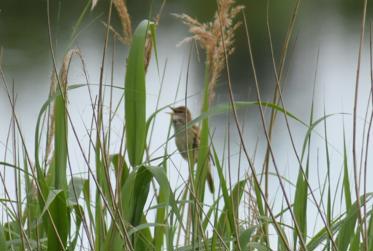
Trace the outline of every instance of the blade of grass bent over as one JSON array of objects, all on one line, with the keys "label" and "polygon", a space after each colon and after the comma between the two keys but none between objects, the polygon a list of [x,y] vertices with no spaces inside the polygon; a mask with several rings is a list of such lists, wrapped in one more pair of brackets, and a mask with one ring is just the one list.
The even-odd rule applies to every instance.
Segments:
[{"label": "blade of grass bent over", "polygon": [[146,94],[145,79],[144,58],[145,54],[144,49],[146,37],[148,31],[149,21],[145,20],[138,25],[135,31],[128,58],[125,81],[125,110],[126,132],[126,144],[129,160],[131,165],[134,166],[141,164],[145,148],[146,132]]}]

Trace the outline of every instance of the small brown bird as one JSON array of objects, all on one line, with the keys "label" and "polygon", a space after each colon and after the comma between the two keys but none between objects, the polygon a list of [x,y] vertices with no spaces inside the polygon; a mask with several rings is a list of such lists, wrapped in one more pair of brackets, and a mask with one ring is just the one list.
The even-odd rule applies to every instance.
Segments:
[{"label": "small brown bird", "polygon": [[[194,125],[190,128],[187,128],[185,133],[185,128],[186,124],[192,121],[191,113],[188,108],[184,106],[180,106],[175,108],[171,108],[173,112],[169,114],[171,114],[172,122],[175,132],[175,140],[177,148],[180,153],[185,160],[188,160],[188,148],[189,150],[189,156],[192,156],[194,158],[194,162],[197,162],[198,156],[198,151],[200,143],[200,130],[198,126]],[[210,166],[210,162],[208,162],[207,167],[208,168],[207,175],[207,180],[209,188],[211,193],[214,193],[214,184],[211,172]]]}]

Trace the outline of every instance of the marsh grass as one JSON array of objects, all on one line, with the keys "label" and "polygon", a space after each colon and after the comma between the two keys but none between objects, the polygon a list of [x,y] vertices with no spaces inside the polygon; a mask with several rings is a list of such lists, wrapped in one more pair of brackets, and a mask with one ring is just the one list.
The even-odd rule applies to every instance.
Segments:
[{"label": "marsh grass", "polygon": [[[327,120],[342,114],[326,114],[316,119],[312,101],[308,122],[302,121],[286,107],[282,92],[283,71],[300,1],[296,2],[280,58],[276,60],[270,38],[275,79],[273,103],[262,101],[251,45],[250,35],[242,6],[236,5],[233,0],[221,0],[217,2],[217,11],[211,22],[204,24],[184,14],[178,15],[189,27],[193,37],[206,52],[204,87],[201,103],[201,114],[185,127],[198,123],[201,127],[201,144],[196,165],[189,164],[189,178],[179,187],[172,187],[168,169],[173,168],[172,158],[173,152],[168,152],[168,145],[175,137],[169,127],[167,139],[160,144],[164,149],[164,155],[154,156],[149,151],[156,123],[155,117],[168,108],[157,105],[152,114],[146,115],[147,99],[146,75],[149,62],[155,62],[159,74],[156,33],[159,17],[155,21],[143,20],[132,33],[130,16],[123,0],[113,0],[107,16],[105,38],[97,97],[93,96],[83,56],[75,49],[68,51],[58,72],[51,42],[54,66],[49,96],[39,112],[35,132],[33,157],[27,147],[15,109],[17,101],[4,72],[0,67],[1,78],[12,111],[12,115],[6,147],[13,155],[10,161],[6,155],[0,163],[5,169],[0,174],[5,194],[1,201],[4,219],[0,225],[0,250],[269,250],[373,250],[373,213],[371,199],[373,194],[367,191],[367,178],[361,179],[360,172],[367,174],[371,124],[373,115],[369,116],[369,102],[365,119],[369,124],[364,130],[361,150],[363,154],[359,164],[356,156],[357,146],[353,145],[353,167],[349,163],[351,155],[346,143],[346,132],[341,132],[344,142],[341,160],[342,166],[340,182],[331,182],[330,144],[327,132]],[[253,101],[235,101],[233,93],[230,73],[229,56],[234,52],[234,32],[245,31],[249,51],[248,60],[255,83],[257,99]],[[222,154],[215,145],[214,134],[209,125],[210,119],[218,114],[231,114],[235,120],[231,126],[239,134],[240,150],[240,170],[245,174],[236,181],[232,178],[231,154],[225,156],[224,151],[230,152],[231,136],[228,132]],[[272,148],[273,127],[279,115],[284,117],[291,144],[289,151],[295,155],[298,176],[295,182],[281,174],[276,156]],[[266,153],[260,167],[246,146],[243,125],[239,122],[237,110],[244,109],[258,109],[261,125],[266,141]],[[123,42],[120,46],[129,45],[124,84],[120,89],[103,83],[108,44],[111,39]],[[72,91],[88,93],[91,101],[92,117],[88,128],[89,146],[82,145],[79,140],[79,133],[70,116],[68,97]],[[323,139],[326,163],[319,163],[328,172],[325,180],[316,187],[309,181],[314,137]],[[88,175],[84,178],[73,175],[70,149],[69,134],[73,136]],[[110,147],[113,137],[111,124],[120,111],[119,106],[124,106],[124,121],[119,150],[114,153]],[[224,70],[227,74],[223,81],[228,85],[230,103],[217,105],[213,103],[216,82]],[[69,67],[73,56],[81,63],[87,84],[72,85],[68,83]],[[205,194],[206,158],[213,159],[215,176],[218,184],[214,195]],[[299,149],[294,142],[294,130],[290,127],[293,122],[305,128],[303,143]],[[16,195],[12,197],[5,185],[8,170],[13,170]],[[122,32],[117,32],[110,25],[114,5],[122,25]],[[333,211],[338,190],[341,190],[341,213]],[[271,194],[269,182],[279,182],[279,194]],[[313,210],[320,221],[312,232],[309,226],[316,223],[309,212]],[[113,91],[119,91],[124,98],[114,104]],[[360,64],[358,65],[356,84],[358,89]],[[271,39],[271,32],[267,16],[268,35]],[[364,34],[365,14],[362,23],[362,34]],[[186,105],[189,95],[186,91],[184,101]],[[183,82],[180,75],[177,91]],[[104,95],[105,90],[110,92],[109,99]],[[356,124],[356,109],[352,121]],[[85,13],[77,21],[78,27]],[[354,139],[359,136],[354,128]],[[353,180],[350,175],[351,168],[354,174]],[[269,173],[269,167],[273,168],[274,173]],[[155,60],[149,60],[153,53]],[[161,81],[166,73],[166,65]],[[293,190],[286,189],[289,184]],[[187,69],[189,73],[190,57]],[[158,96],[163,92],[161,87]]]}]

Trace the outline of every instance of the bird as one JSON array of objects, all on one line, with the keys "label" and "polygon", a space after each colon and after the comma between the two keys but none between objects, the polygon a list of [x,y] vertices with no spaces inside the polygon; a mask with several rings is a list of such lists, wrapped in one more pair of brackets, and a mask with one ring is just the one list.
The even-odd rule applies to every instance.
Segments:
[{"label": "bird", "polygon": [[[178,150],[183,158],[188,162],[188,155],[192,156],[194,163],[198,162],[198,151],[200,144],[200,129],[197,125],[193,125],[189,128],[186,128],[186,125],[192,121],[192,117],[191,113],[187,107],[184,106],[174,107],[170,107],[172,111],[171,113],[171,118],[172,124],[174,128],[175,134],[175,142]],[[207,167],[207,181],[210,192],[214,193],[215,188],[210,166],[210,161],[208,161]]]}]

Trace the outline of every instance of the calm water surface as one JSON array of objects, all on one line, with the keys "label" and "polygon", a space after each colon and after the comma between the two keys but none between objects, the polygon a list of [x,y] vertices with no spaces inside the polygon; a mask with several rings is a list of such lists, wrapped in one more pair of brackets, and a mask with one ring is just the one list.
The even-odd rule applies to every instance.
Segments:
[{"label": "calm water surface", "polygon": [[[309,119],[314,88],[314,99],[315,119],[330,113],[335,114],[326,121],[332,170],[333,185],[337,183],[342,167],[343,125],[345,129],[348,148],[352,147],[352,112],[360,29],[360,8],[347,9],[332,1],[326,5],[304,3],[289,51],[283,83],[283,93],[286,108],[306,123]],[[37,115],[48,94],[52,64],[49,46],[45,2],[26,3],[3,1],[0,5],[0,44],[3,48],[2,63],[9,85],[13,84],[17,95],[16,110],[30,154],[33,154],[34,134]],[[203,64],[196,55],[192,56],[188,82],[186,81],[188,58],[190,45],[175,46],[188,35],[187,29],[169,13],[191,12],[196,16],[212,14],[212,7],[203,11],[197,8],[193,0],[188,5],[185,1],[178,4],[172,2],[166,6],[158,33],[159,73],[153,58],[147,77],[147,106],[148,114],[155,110],[164,70],[165,74],[158,107],[166,106],[178,99],[178,104],[183,104],[186,90],[191,97],[187,101],[193,113],[198,115],[203,77]],[[106,7],[102,2],[95,11],[89,13],[87,19],[80,28],[80,32],[72,47],[79,48],[84,58],[93,94],[97,94],[97,87],[102,57],[105,29],[101,21],[105,19]],[[262,98],[269,102],[273,97],[274,79],[264,18],[255,13],[265,10],[265,6],[257,6],[249,1],[247,10]],[[58,66],[71,41],[72,28],[83,7],[83,3],[55,1],[51,7],[53,41]],[[256,96],[246,43],[243,30],[239,30],[236,52],[231,59],[232,80],[236,101],[256,100]],[[260,173],[266,143],[257,107],[251,107],[238,112],[244,129],[245,141]],[[230,147],[232,176],[234,180],[248,170],[247,162],[243,158],[238,175],[239,151],[239,141],[233,120],[228,113],[213,118],[214,140],[221,155],[229,127],[231,142]],[[273,147],[279,169],[282,174],[294,182],[298,171],[298,165],[283,118],[281,114],[275,128]],[[92,113],[91,102],[86,87],[69,93],[69,109],[79,136],[79,141],[88,146],[88,130]],[[310,181],[316,189],[323,181],[325,174],[325,144],[323,126],[319,126],[312,141]],[[369,69],[369,41],[366,37],[363,50],[360,80],[358,130],[361,135],[370,88]],[[123,86],[127,49],[117,43],[114,49],[109,45],[104,83],[111,84],[111,59],[114,54],[113,83],[118,86]],[[276,54],[279,53],[286,29],[291,8],[272,8],[271,17]],[[2,85],[0,91],[0,157],[6,154],[5,144],[11,115],[11,109]],[[156,120],[151,148],[154,152],[154,157],[163,153],[163,145],[166,140],[170,117],[165,113],[161,113]],[[75,164],[72,169],[77,173],[87,172],[74,136],[70,133],[70,157]],[[119,112],[113,123],[112,153],[118,149],[123,121],[123,105],[120,105]],[[86,83],[80,61],[74,58],[69,76],[69,84]],[[291,119],[290,125],[297,149],[301,148],[307,128]],[[215,103],[228,103],[226,75],[219,80]],[[130,3],[135,25],[148,13],[135,4]],[[176,153],[171,159],[186,180],[185,164]],[[118,88],[114,92],[114,103],[120,102],[121,92]],[[170,168],[170,176],[179,177],[175,168]],[[171,179],[173,187],[181,183],[182,179]],[[274,177],[271,189],[278,190],[278,184]],[[176,149],[173,141],[169,146],[170,153]],[[118,21],[114,15],[114,26],[119,27]],[[6,153],[11,159],[11,149]],[[181,78],[180,89],[176,88]],[[109,88],[105,92],[109,98]],[[11,187],[12,179],[7,181]],[[373,189],[372,183],[368,190]]]}]

